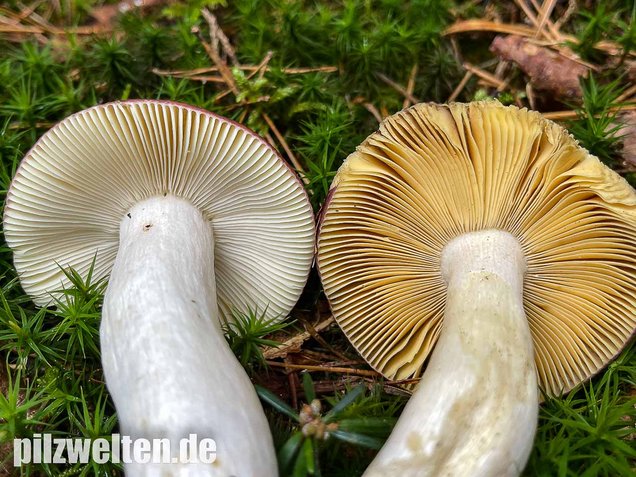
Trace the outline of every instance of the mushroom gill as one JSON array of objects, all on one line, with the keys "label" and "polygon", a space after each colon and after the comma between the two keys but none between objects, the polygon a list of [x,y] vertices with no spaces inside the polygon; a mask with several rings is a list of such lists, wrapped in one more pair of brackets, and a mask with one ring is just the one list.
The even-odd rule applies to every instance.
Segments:
[{"label": "mushroom gill", "polygon": [[440,270],[441,250],[454,238],[468,232],[493,229],[508,232],[518,240],[528,265],[523,284],[524,308],[532,334],[539,386],[549,395],[559,395],[601,370],[624,346],[636,328],[636,194],[624,180],[588,153],[562,128],[534,112],[487,102],[449,105],[420,104],[390,117],[350,155],[335,178],[329,203],[325,205],[320,232],[318,263],[325,290],[336,318],[350,341],[373,368],[392,380],[419,377],[439,335],[446,303],[446,286]]}]

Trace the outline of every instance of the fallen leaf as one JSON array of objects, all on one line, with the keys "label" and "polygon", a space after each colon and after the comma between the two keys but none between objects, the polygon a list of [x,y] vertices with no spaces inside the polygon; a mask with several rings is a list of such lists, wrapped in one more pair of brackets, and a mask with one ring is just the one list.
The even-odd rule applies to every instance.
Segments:
[{"label": "fallen leaf", "polygon": [[548,91],[562,98],[577,98],[581,96],[581,89],[579,83],[580,78],[588,75],[589,68],[584,65],[564,56],[557,52],[546,47],[538,46],[527,39],[516,35],[496,36],[489,49],[502,59],[516,63],[530,78],[530,82],[535,89]]},{"label": "fallen leaf", "polygon": [[618,132],[622,137],[622,152],[623,164],[629,171],[636,171],[636,111],[631,111],[620,114],[619,119],[623,124],[625,126]]},{"label": "fallen leaf", "polygon": [[166,0],[125,0],[115,4],[109,4],[96,7],[91,10],[90,15],[95,19],[96,24],[109,29],[113,27],[113,22],[118,15],[136,8],[149,8],[166,2]]}]

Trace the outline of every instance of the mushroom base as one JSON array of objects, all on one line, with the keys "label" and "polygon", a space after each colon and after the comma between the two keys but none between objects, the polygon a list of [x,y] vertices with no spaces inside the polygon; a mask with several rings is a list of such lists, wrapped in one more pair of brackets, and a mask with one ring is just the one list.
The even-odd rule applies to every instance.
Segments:
[{"label": "mushroom base", "polygon": [[389,439],[365,473],[365,477],[462,476],[482,477],[491,476],[518,476],[522,472],[530,452],[537,423],[538,407],[538,392],[531,334],[523,307],[523,277],[526,267],[520,245],[512,235],[499,231],[481,231],[462,235],[449,243],[442,253],[442,273],[448,285],[443,329],[418,388],[410,399]]},{"label": "mushroom base", "polygon": [[210,463],[126,464],[127,476],[192,475],[203,476],[272,477],[278,475],[274,449],[268,424],[253,386],[226,342],[219,322],[214,273],[214,246],[212,228],[197,209],[184,200],[168,196],[148,199],[134,206],[122,220],[120,231],[120,245],[104,300],[102,323],[100,331],[103,367],[107,385],[117,408],[121,434],[132,438],[163,439],[170,442],[170,461],[177,462],[180,442],[195,434],[198,442],[205,438],[215,439],[216,459]]}]

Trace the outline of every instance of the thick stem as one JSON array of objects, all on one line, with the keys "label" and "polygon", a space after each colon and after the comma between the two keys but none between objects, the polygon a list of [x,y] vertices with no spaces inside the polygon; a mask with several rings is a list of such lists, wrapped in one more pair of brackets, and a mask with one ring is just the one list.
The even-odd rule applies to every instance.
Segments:
[{"label": "thick stem", "polygon": [[120,245],[105,296],[101,329],[102,360],[107,385],[117,408],[121,434],[136,438],[166,438],[170,440],[173,458],[178,456],[180,440],[196,433],[198,439],[211,438],[216,441],[216,462],[209,464],[126,465],[128,476],[183,475],[254,477],[278,476],[274,449],[268,424],[253,386],[225,340],[219,323],[214,271],[214,246],[212,229],[200,212],[186,201],[170,196],[152,198],[139,203],[123,218],[120,231]]},{"label": "thick stem", "polygon": [[409,401],[389,439],[365,473],[366,477],[461,476],[481,477],[519,476],[530,453],[537,422],[538,406],[537,383],[531,335],[523,307],[523,276],[526,266],[519,243],[509,233],[498,231],[480,231],[459,236],[446,246],[442,255],[442,273],[448,285],[446,306],[442,331],[429,363],[418,387]]}]

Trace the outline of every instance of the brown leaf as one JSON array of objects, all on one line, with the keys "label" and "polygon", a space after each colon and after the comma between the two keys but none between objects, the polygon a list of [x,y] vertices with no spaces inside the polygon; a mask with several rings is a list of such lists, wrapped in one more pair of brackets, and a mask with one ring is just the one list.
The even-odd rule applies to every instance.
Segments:
[{"label": "brown leaf", "polygon": [[577,98],[581,96],[581,91],[579,83],[579,78],[587,76],[589,68],[548,48],[536,45],[527,39],[516,35],[496,36],[489,49],[502,59],[515,62],[529,77],[534,89],[548,91],[561,98]]},{"label": "brown leaf", "polygon": [[96,7],[91,10],[90,14],[95,20],[97,24],[108,28],[112,28],[115,18],[121,13],[138,8],[144,9],[167,3],[167,0],[125,0],[115,4],[109,4]]},{"label": "brown leaf", "polygon": [[636,171],[636,111],[631,111],[620,114],[619,119],[625,126],[619,131],[619,135],[622,136],[622,141],[623,145],[622,150],[623,164],[625,168],[631,171]]}]

